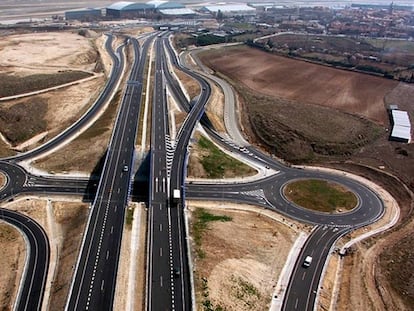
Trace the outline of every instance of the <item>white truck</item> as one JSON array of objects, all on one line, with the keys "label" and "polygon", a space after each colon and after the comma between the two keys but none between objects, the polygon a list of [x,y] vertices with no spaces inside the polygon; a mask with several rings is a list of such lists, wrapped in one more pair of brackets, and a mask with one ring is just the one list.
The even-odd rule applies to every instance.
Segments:
[{"label": "white truck", "polygon": [[174,206],[177,206],[180,202],[181,197],[180,190],[178,189],[173,189],[173,193],[172,202]]}]

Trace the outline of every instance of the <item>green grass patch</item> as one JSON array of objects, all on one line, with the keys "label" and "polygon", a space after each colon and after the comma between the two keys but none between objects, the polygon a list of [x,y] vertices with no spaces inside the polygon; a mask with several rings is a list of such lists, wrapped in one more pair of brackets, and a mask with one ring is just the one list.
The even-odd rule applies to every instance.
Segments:
[{"label": "green grass patch", "polygon": [[240,289],[238,292],[241,298],[245,296],[245,295],[252,296],[256,296],[259,298],[260,298],[260,294],[256,287],[251,283],[239,277],[237,282],[240,287]]},{"label": "green grass patch", "polygon": [[194,213],[194,217],[195,221],[192,226],[193,237],[196,247],[196,253],[199,258],[205,258],[205,252],[203,251],[201,246],[202,242],[203,233],[208,229],[208,225],[210,222],[219,221],[224,222],[231,221],[232,217],[224,215],[217,215],[209,213],[205,209],[201,208],[197,208]]},{"label": "green grass patch", "polygon": [[127,208],[126,213],[126,217],[125,215],[126,219],[125,220],[127,228],[129,228],[129,230],[132,226],[134,210],[134,208]]},{"label": "green grass patch", "polygon": [[311,179],[307,180],[301,180],[290,183],[285,187],[284,192],[287,198],[296,204],[305,208],[322,212],[329,212],[327,213],[339,212],[343,210],[350,210],[356,207],[358,201],[356,196],[352,192],[338,184],[322,180]]},{"label": "green grass patch", "polygon": [[205,152],[201,160],[202,165],[207,174],[207,178],[220,178],[237,176],[241,176],[252,175],[255,171],[250,167],[231,157],[223,152],[215,145],[205,137],[201,136],[198,141],[198,146]]},{"label": "green grass patch", "polygon": [[226,27],[230,27],[235,28],[239,30],[251,31],[255,30],[255,26],[252,24],[248,23],[230,22],[225,24]]},{"label": "green grass patch", "polygon": [[4,97],[11,96],[44,89],[56,86],[86,78],[91,76],[92,74],[81,71],[60,71],[54,74],[38,74],[21,77],[10,75],[4,74],[0,74],[0,78],[2,82],[2,86],[0,89],[0,97]]}]

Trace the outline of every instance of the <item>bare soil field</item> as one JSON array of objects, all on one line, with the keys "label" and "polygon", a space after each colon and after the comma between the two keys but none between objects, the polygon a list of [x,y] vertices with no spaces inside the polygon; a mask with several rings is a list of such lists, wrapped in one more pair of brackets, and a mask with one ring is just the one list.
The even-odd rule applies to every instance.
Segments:
[{"label": "bare soil field", "polygon": [[78,202],[53,202],[53,213],[55,224],[58,242],[57,246],[59,250],[52,288],[51,287],[48,305],[50,310],[63,310],[69,290],[81,243],[89,211],[89,204]]},{"label": "bare soil field", "polygon": [[[101,77],[90,81],[82,83],[82,86],[77,85],[40,95],[33,96],[29,99],[26,98],[7,102],[0,104],[0,129],[9,144],[10,143],[16,151],[22,151],[33,148],[53,137],[72,124],[88,109],[94,98],[98,96],[102,85],[104,84],[104,78]],[[38,135],[44,133],[40,141],[36,140],[30,142],[30,140]],[[24,148],[19,147],[22,143]]]},{"label": "bare soil field", "polygon": [[388,141],[390,125],[386,109],[387,104],[397,104],[400,108],[409,112],[412,121],[414,117],[414,108],[410,102],[414,94],[414,86],[364,74],[345,71],[273,55],[256,49],[245,47],[231,47],[224,50],[213,50],[200,54],[200,58],[208,65],[232,81],[241,96],[243,115],[243,124],[250,139],[264,145],[269,152],[274,153],[292,163],[339,161],[351,161],[375,167],[381,167],[384,171],[397,175],[413,190],[414,186],[414,144],[404,144]]},{"label": "bare soil field", "polygon": [[[105,54],[101,44],[96,44],[95,39],[86,37],[73,32],[52,32],[48,33],[37,33],[7,36],[2,37],[0,45],[0,74],[4,77],[10,77],[10,81],[17,79],[28,82],[14,91],[18,93],[32,89],[33,77],[50,77],[72,71],[84,72],[88,75],[95,70],[102,70],[102,62],[99,54]],[[25,98],[0,103],[0,131],[7,142],[18,151],[23,151],[35,147],[40,143],[46,141],[70,125],[83,114],[98,95],[105,81],[104,76],[73,86]],[[3,144],[1,153],[6,155],[12,152],[4,149],[10,149],[7,144]],[[29,141],[34,137],[34,141]]]},{"label": "bare soil field", "polygon": [[259,93],[296,101],[302,103],[321,105],[366,117],[384,125],[388,124],[388,117],[384,107],[384,96],[397,86],[398,82],[381,78],[327,67],[291,59],[267,53],[263,51],[245,46],[237,46],[223,50],[209,51],[207,57],[200,56],[205,64],[222,73],[231,79],[238,82]]},{"label": "bare soil field", "polygon": [[17,76],[19,77],[42,73],[55,73],[59,71],[73,69],[90,71],[94,71],[98,55],[97,51],[94,49],[92,41],[80,35],[76,32],[64,32],[31,33],[8,36],[3,36],[0,45],[0,68],[2,73]]},{"label": "bare soil field", "polygon": [[14,227],[2,222],[0,225],[0,246],[2,250],[2,254],[0,257],[0,265],[2,268],[2,272],[0,275],[0,310],[11,310],[16,297],[25,260],[26,246],[22,235]]},{"label": "bare soil field", "polygon": [[52,154],[37,160],[32,164],[36,167],[42,170],[59,173],[64,171],[87,172],[93,172],[103,158],[109,142],[112,130],[112,126],[115,120],[120,97],[120,93],[118,92],[109,106],[99,119],[91,127],[70,143],[56,151]]},{"label": "bare soil field", "polygon": [[[240,95],[244,129],[250,141],[291,163],[307,163],[330,166],[355,173],[375,182],[387,190],[397,201],[401,209],[400,224],[387,234],[372,238],[356,249],[353,255],[345,258],[343,283],[345,288],[355,288],[354,292],[344,292],[339,294],[339,305],[361,310],[411,310],[414,300],[412,285],[414,259],[411,251],[414,247],[414,240],[407,238],[412,227],[412,213],[414,206],[414,144],[404,144],[388,141],[389,122],[385,106],[392,103],[409,112],[410,120],[414,120],[414,108],[412,104],[414,86],[358,73],[344,71],[268,54],[262,51],[244,47],[234,47],[220,51],[212,51],[204,54],[203,61],[232,82]],[[401,259],[395,260],[396,253]],[[365,279],[373,279],[369,284]],[[363,293],[356,296],[355,292]]]},{"label": "bare soil field", "polygon": [[[190,219],[191,226],[194,230],[194,224],[200,220],[196,218],[197,209],[203,208],[212,218],[226,216],[229,221],[209,221],[201,233],[201,240],[198,246],[193,245],[192,253],[194,254],[197,310],[264,310],[268,309],[277,280],[296,235],[288,226],[280,224],[257,211],[237,211],[229,209],[206,207],[207,203],[201,203],[196,205],[190,205],[191,214]],[[197,247],[202,247],[203,257],[198,255]]]}]

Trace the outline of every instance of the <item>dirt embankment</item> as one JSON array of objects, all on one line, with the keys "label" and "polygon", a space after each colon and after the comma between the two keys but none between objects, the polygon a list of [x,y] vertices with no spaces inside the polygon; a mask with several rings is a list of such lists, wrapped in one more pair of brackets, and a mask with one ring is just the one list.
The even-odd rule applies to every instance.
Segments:
[{"label": "dirt embankment", "polygon": [[[296,235],[288,226],[280,224],[257,211],[238,211],[229,209],[206,207],[207,203],[200,203],[196,205],[193,201],[190,205],[191,214],[190,221],[192,228],[191,237],[200,236],[197,246],[193,246],[195,269],[196,300],[199,310],[228,310],[268,310],[275,285]],[[205,219],[215,217],[223,218],[228,221],[207,221],[206,227],[200,232],[201,225]],[[200,220],[197,209],[204,208],[205,213]],[[197,221],[199,226],[193,226]]]},{"label": "dirt embankment", "polygon": [[55,271],[55,276],[51,290],[49,300],[49,309],[60,310],[64,309],[65,304],[77,259],[89,211],[87,204],[76,202],[54,202],[53,207],[53,215],[55,220],[58,236],[57,238],[59,242],[57,246],[58,250],[58,262]]},{"label": "dirt embankment", "polygon": [[347,72],[272,55],[257,50],[244,47],[227,49],[227,53],[210,51],[202,59],[217,72],[221,72],[235,84],[242,104],[244,127],[250,140],[290,162],[305,162],[331,166],[349,171],[365,177],[383,187],[397,200],[401,210],[400,225],[387,234],[372,238],[358,246],[354,254],[345,258],[343,288],[354,288],[358,295],[347,292],[339,293],[339,304],[359,310],[372,308],[375,301],[375,310],[411,310],[414,300],[414,290],[412,286],[414,275],[414,241],[408,237],[414,225],[412,220],[414,180],[414,144],[404,144],[388,141],[390,126],[386,109],[387,105],[392,103],[409,112],[412,121],[414,117],[414,109],[411,103],[414,93],[414,86],[357,73]]},{"label": "dirt embankment", "polygon": [[[102,72],[103,62],[99,56],[103,53],[101,44],[95,42],[96,38],[87,38],[77,33],[67,32],[50,32],[15,35],[2,37],[0,45],[0,74],[2,78],[11,81],[19,78],[20,84],[14,84],[13,93],[19,94],[30,90],[34,87],[49,87],[52,80],[54,84],[63,83],[96,72]],[[10,146],[19,151],[24,151],[35,147],[59,133],[75,121],[83,114],[98,95],[105,81],[104,76],[100,75],[94,79],[72,86],[25,98],[5,102],[1,104],[0,132],[9,145],[2,141],[0,154],[9,155],[12,151]]]},{"label": "dirt embankment", "polygon": [[0,275],[0,310],[11,310],[16,298],[20,280],[23,270],[25,260],[26,246],[22,235],[13,227],[5,223],[0,223],[0,246],[2,250],[2,254],[0,257],[0,265],[2,268],[2,272]]}]

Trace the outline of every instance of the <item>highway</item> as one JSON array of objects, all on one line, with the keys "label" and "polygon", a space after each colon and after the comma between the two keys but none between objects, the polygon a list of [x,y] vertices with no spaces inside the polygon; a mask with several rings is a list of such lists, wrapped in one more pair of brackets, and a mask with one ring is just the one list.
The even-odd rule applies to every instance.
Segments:
[{"label": "highway", "polygon": [[172,310],[179,309],[181,296],[180,291],[181,286],[176,286],[176,282],[174,273],[175,265],[175,255],[177,250],[173,248],[173,233],[171,212],[173,208],[170,203],[168,194],[169,184],[169,173],[167,167],[167,145],[170,142],[165,139],[169,136],[167,105],[163,71],[162,67],[163,57],[161,39],[157,38],[155,44],[156,55],[155,62],[155,74],[153,98],[151,130],[150,171],[149,221],[148,240],[148,260],[147,283],[147,297],[146,310]]},{"label": "highway", "polygon": [[[168,128],[168,119],[164,79],[170,87],[175,88],[174,94],[181,105],[190,108],[183,94],[178,91],[177,84],[173,79],[166,65],[165,50],[165,44],[170,42],[165,38],[158,38],[156,46],[157,57],[156,61],[153,118],[152,122],[153,126],[151,144],[150,210],[149,251],[149,268],[147,282],[147,310],[154,310],[192,310],[190,275],[187,254],[187,245],[183,211],[184,205],[172,206],[171,201],[173,189],[178,189],[184,194],[181,190],[184,184],[188,144],[196,124],[204,114],[204,107],[207,102],[211,92],[209,84],[202,78],[191,72],[187,72],[196,78],[200,85],[202,91],[198,99],[194,104],[179,131],[173,147],[164,137],[169,137]],[[173,149],[172,163],[167,162],[168,149]]]},{"label": "highway", "polygon": [[130,76],[126,88],[108,149],[102,175],[98,185],[96,197],[92,206],[88,222],[67,303],[66,310],[111,310],[113,303],[124,219],[125,210],[131,183],[131,174],[138,121],[141,103],[143,74],[148,46],[148,39],[144,44],[141,54],[137,40],[132,38],[128,40],[133,46],[135,57]]},{"label": "highway", "polygon": [[[267,208],[302,222],[315,226],[298,259],[287,290],[282,310],[309,310],[313,309],[319,286],[320,277],[329,252],[337,239],[350,231],[379,219],[383,213],[383,204],[374,192],[357,182],[339,174],[330,174],[320,171],[288,167],[240,140],[236,143],[219,135],[210,124],[203,111],[212,90],[204,77],[182,66],[177,60],[167,39],[160,36],[156,41],[156,61],[152,116],[149,206],[148,259],[146,310],[191,310],[192,302],[186,236],[183,213],[186,199],[228,201],[253,204]],[[8,183],[0,192],[0,200],[7,200],[21,193],[66,194],[83,194],[91,200],[96,192],[68,300],[66,310],[108,310],[112,308],[125,207],[129,196],[133,163],[134,145],[140,107],[144,66],[150,39],[145,42],[140,53],[137,41],[131,38],[128,42],[134,46],[135,59],[108,150],[101,179],[96,181],[77,179],[34,176],[13,162],[35,157],[43,152],[50,152],[56,146],[53,139],[48,146],[6,161],[0,161],[0,168],[8,177]],[[185,183],[188,144],[196,125],[200,120],[212,139],[238,157],[244,157],[269,171],[269,175],[253,181],[229,184],[215,184],[199,182]],[[329,214],[313,212],[289,202],[283,194],[283,189],[287,183],[301,178],[316,178],[338,182],[351,190],[358,196],[358,206],[353,211],[339,214]],[[201,88],[200,96],[190,104],[169,71],[165,54],[167,49],[172,63],[197,80]],[[188,114],[174,142],[170,142],[165,89],[167,85],[175,98]],[[174,189],[179,189],[183,200],[179,206],[172,206],[171,197]],[[308,254],[314,258],[309,268],[302,267],[303,260]],[[61,135],[62,142],[70,138]],[[116,58],[124,59],[121,53]]]}]

